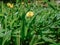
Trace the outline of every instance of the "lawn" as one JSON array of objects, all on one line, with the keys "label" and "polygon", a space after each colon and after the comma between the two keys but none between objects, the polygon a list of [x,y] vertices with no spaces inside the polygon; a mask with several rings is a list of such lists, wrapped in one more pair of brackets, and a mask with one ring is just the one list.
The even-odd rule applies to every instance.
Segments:
[{"label": "lawn", "polygon": [[1,2],[0,5],[0,45],[60,45],[60,11],[55,5],[55,3],[52,3],[46,2],[48,5],[41,6],[41,5],[33,3],[28,3],[24,2],[16,3],[18,2],[14,3],[10,3],[10,2],[5,3]]}]

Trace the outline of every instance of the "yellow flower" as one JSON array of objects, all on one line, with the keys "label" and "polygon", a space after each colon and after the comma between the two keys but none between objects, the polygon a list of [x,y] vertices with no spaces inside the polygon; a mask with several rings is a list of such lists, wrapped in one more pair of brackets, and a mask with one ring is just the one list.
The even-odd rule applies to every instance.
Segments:
[{"label": "yellow flower", "polygon": [[10,6],[11,4],[12,3],[7,3],[7,6]]},{"label": "yellow flower", "polygon": [[13,4],[12,4],[8,7],[13,8]]},{"label": "yellow flower", "polygon": [[34,16],[34,12],[30,11],[28,13],[27,11],[26,17],[30,17]]},{"label": "yellow flower", "polygon": [[24,5],[24,2],[22,2],[22,5]]},{"label": "yellow flower", "polygon": [[13,4],[9,3],[7,3],[7,5],[8,7],[13,8]]}]

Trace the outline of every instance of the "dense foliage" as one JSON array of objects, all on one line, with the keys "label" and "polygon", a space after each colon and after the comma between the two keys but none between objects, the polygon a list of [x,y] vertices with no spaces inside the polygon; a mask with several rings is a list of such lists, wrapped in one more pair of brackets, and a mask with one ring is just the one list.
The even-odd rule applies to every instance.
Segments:
[{"label": "dense foliage", "polygon": [[2,2],[0,6],[0,45],[60,45],[60,11],[50,3],[46,3],[49,5],[47,7],[43,7],[39,5],[37,5],[34,3],[29,3],[27,4],[23,2],[15,4],[11,3],[12,4],[9,3],[5,4]]}]

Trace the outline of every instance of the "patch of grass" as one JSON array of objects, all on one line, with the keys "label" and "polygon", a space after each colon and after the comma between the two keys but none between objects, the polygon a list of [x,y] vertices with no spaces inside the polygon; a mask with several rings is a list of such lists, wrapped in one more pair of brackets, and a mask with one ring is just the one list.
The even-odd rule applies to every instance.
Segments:
[{"label": "patch of grass", "polygon": [[[59,44],[60,42],[60,11],[55,8],[54,6],[49,3],[48,2],[49,6],[47,7],[42,7],[38,6],[33,3],[28,4],[30,3],[27,4],[23,2],[25,4],[19,3],[16,4],[10,3],[9,5],[8,7],[6,4],[2,3],[2,7],[0,9],[1,9],[0,14],[0,45],[50,45]],[[30,17],[26,17],[26,16],[29,11],[33,12],[34,15],[32,16],[31,17],[32,13],[29,13],[28,16]],[[10,4],[12,4],[14,5],[13,6],[11,9],[11,7],[12,5],[11,6]]]}]

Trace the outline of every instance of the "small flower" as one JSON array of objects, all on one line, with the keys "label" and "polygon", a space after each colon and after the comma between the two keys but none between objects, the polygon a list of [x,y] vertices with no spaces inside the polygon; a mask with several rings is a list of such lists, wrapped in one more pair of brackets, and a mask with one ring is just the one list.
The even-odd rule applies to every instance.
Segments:
[{"label": "small flower", "polygon": [[24,5],[24,2],[22,2],[22,5]]},{"label": "small flower", "polygon": [[7,6],[10,6],[11,4],[12,3],[7,3]]},{"label": "small flower", "polygon": [[13,4],[12,5],[11,3],[10,8],[13,8]]},{"label": "small flower", "polygon": [[7,5],[8,7],[13,8],[13,4],[9,3],[7,3]]},{"label": "small flower", "polygon": [[26,17],[32,17],[34,14],[34,12],[30,11],[28,13],[27,11]]}]

